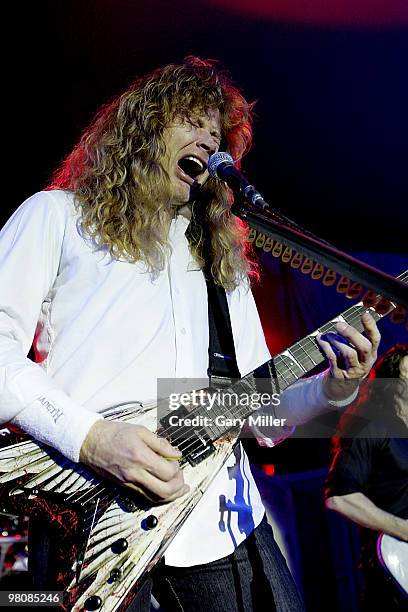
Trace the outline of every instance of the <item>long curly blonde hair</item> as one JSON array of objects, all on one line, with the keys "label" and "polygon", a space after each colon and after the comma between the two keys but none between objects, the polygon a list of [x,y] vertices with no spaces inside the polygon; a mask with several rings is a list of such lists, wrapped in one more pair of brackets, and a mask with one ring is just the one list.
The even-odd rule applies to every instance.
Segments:
[{"label": "long curly blonde hair", "polygon": [[[191,114],[204,113],[217,108],[221,114],[222,146],[227,149],[238,164],[252,144],[252,104],[247,102],[225,72],[217,68],[216,62],[188,56],[181,65],[169,64],[137,79],[123,94],[101,108],[73,150],[54,173],[49,189],[65,189],[74,193],[82,230],[97,246],[108,248],[113,257],[131,262],[143,261],[153,276],[164,269],[169,251],[168,236],[169,221],[175,214],[171,204],[169,178],[159,161],[164,155],[163,131],[176,118],[188,118]],[[190,248],[200,266],[209,265],[216,282],[227,290],[233,290],[242,280],[259,274],[247,237],[247,226],[231,214],[232,195],[227,186],[219,181],[209,178],[196,196],[192,204],[192,218],[189,229]]]}]

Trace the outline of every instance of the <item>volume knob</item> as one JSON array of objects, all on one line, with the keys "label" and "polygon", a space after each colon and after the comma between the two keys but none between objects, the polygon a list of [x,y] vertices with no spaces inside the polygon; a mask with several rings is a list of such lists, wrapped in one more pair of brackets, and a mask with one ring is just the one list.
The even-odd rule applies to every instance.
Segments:
[{"label": "volume knob", "polygon": [[111,546],[111,550],[116,554],[119,554],[127,550],[128,546],[128,541],[124,538],[120,538],[114,542]]},{"label": "volume knob", "polygon": [[95,595],[88,597],[85,602],[84,605],[85,610],[91,611],[95,611],[99,609],[102,605],[102,600],[99,596]]},{"label": "volume knob", "polygon": [[145,520],[145,525],[148,530],[154,529],[158,524],[158,518],[154,515],[149,515]]},{"label": "volume knob", "polygon": [[122,577],[122,571],[118,568],[113,568],[110,573],[110,579],[112,582],[116,582],[120,580]]}]

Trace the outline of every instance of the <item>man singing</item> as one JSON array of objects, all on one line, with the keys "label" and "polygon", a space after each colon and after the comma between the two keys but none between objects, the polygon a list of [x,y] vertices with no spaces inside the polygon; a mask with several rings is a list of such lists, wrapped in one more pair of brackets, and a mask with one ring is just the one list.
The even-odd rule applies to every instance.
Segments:
[{"label": "man singing", "polygon": [[[161,502],[172,501],[189,491],[177,461],[180,451],[144,427],[103,419],[99,413],[108,407],[157,396],[157,378],[207,378],[209,334],[207,292],[203,269],[211,270],[214,283],[226,291],[238,369],[243,377],[270,358],[248,281],[258,273],[248,248],[246,227],[230,213],[232,194],[225,184],[208,176],[208,156],[223,148],[239,163],[252,144],[251,106],[214,62],[189,57],[180,65],[168,65],[136,80],[123,94],[100,110],[80,141],[55,174],[50,188],[31,197],[16,211],[2,231],[0,243],[0,384],[2,421],[10,420],[35,438],[61,451],[68,459],[85,464],[114,481]],[[143,587],[133,609],[148,610],[152,585],[164,610],[202,611],[216,607],[223,612],[259,610],[259,593],[273,610],[290,612],[304,609],[283,558],[264,519],[264,509],[242,447],[238,445],[166,551],[165,560]],[[284,392],[279,409],[289,428],[334,407],[346,406],[355,396],[359,380],[367,374],[375,360],[380,336],[372,317],[364,315],[365,337],[346,324],[338,330],[350,343],[337,343],[345,364],[340,367],[333,349],[327,342],[319,341],[331,365],[325,374],[295,383]],[[228,530],[220,530],[220,498],[234,499],[238,480],[245,482],[242,504],[235,507]],[[46,571],[33,567],[36,585],[52,584],[52,565]],[[25,358],[34,341],[36,364]],[[47,568],[47,554],[41,550],[35,557]]]}]

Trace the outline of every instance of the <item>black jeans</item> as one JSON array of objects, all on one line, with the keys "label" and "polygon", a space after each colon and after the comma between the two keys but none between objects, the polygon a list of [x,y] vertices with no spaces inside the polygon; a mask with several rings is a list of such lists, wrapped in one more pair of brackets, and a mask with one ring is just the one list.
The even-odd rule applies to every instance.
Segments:
[{"label": "black jeans", "polygon": [[150,608],[150,595],[152,591],[164,612],[207,612],[213,610],[219,612],[260,612],[264,610],[282,612],[304,612],[304,607],[284,558],[274,539],[271,528],[265,518],[262,522],[240,546],[231,555],[207,564],[183,568],[172,567],[161,564],[153,573],[151,578],[145,582],[136,599],[128,609],[128,612],[148,612]]}]

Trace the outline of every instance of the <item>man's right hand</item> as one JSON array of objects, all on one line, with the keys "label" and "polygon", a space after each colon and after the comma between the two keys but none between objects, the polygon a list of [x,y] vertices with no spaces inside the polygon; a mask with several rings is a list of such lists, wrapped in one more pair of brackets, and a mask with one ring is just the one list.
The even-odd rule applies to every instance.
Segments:
[{"label": "man's right hand", "polygon": [[160,438],[142,426],[114,421],[98,420],[90,429],[82,445],[80,453],[80,461],[89,466],[101,475],[122,485],[139,492],[152,501],[169,502],[188,492],[189,488],[184,482],[183,474],[178,461],[181,457],[181,453],[164,438]]}]

